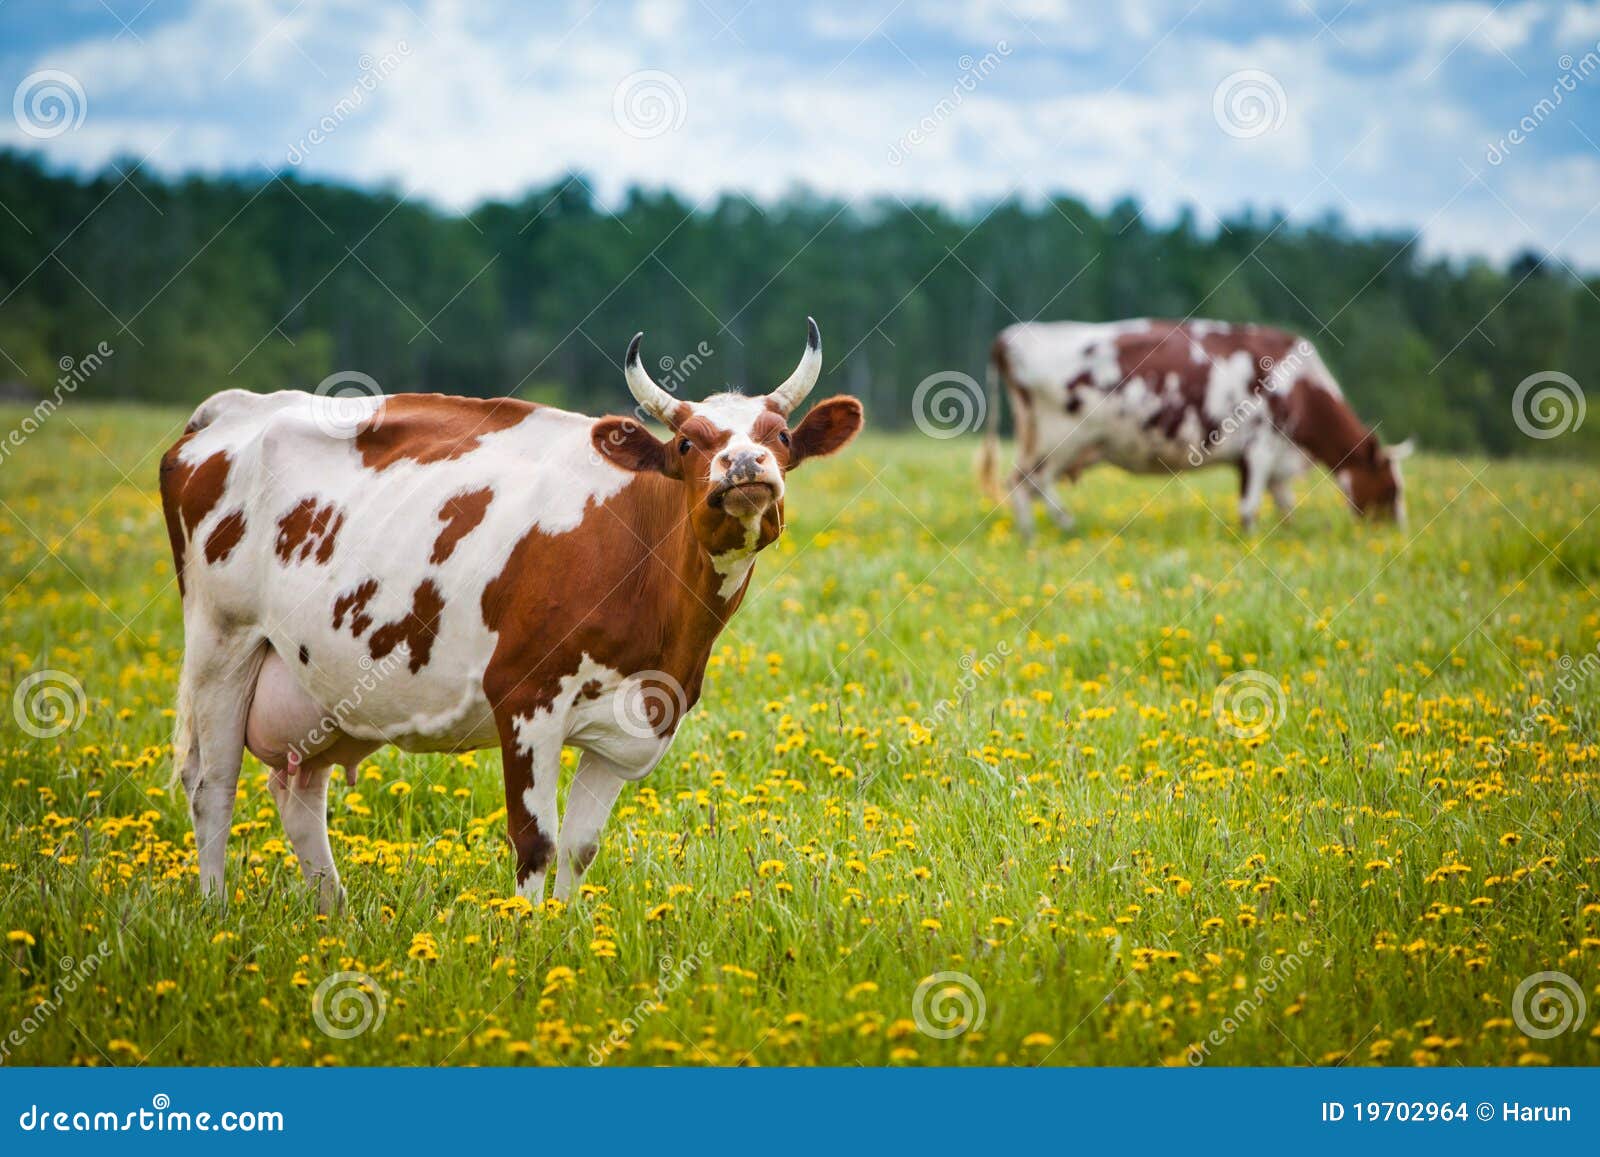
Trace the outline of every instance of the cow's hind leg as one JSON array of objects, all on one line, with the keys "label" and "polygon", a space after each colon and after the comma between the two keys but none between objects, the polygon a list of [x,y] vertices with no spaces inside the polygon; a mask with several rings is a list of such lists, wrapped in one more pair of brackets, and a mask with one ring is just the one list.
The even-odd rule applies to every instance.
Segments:
[{"label": "cow's hind leg", "polygon": [[625,781],[618,773],[615,765],[587,750],[582,756],[568,794],[566,810],[561,822],[554,895],[558,900],[567,901],[597,853],[601,833]]},{"label": "cow's hind leg", "polygon": [[318,891],[319,911],[329,912],[343,906],[344,892],[333,857],[327,826],[327,790],[332,768],[326,767],[308,771],[300,768],[297,761],[293,761],[284,773],[269,773],[269,785],[278,806],[281,820],[306,881]]},{"label": "cow's hind leg", "polygon": [[1034,534],[1033,511],[1034,490],[1026,475],[1019,469],[1008,478],[1006,485],[1014,520],[1023,543],[1031,542]]},{"label": "cow's hind leg", "polygon": [[224,631],[195,615],[185,626],[185,655],[179,690],[180,711],[184,714],[185,748],[179,755],[179,772],[188,796],[199,864],[201,890],[204,895],[223,897],[226,853],[244,750],[245,728],[254,685],[266,648],[260,638]]},{"label": "cow's hind leg", "polygon": [[1057,488],[1064,472],[1047,472],[1047,467],[1042,467],[1030,476],[1035,492],[1044,505],[1048,515],[1056,527],[1064,533],[1074,533],[1076,529],[1075,519],[1071,512],[1062,505]]}]

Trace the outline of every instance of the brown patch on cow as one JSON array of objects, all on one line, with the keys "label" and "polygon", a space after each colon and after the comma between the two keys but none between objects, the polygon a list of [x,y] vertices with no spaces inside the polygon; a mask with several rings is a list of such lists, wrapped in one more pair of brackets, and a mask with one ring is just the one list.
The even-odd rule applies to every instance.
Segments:
[{"label": "brown patch on cow", "polygon": [[590,679],[580,689],[578,697],[587,700],[593,700],[599,697],[603,689],[603,685],[600,679]]},{"label": "brown patch on cow", "polygon": [[336,630],[342,629],[346,615],[350,616],[350,631],[353,636],[359,637],[371,626],[372,618],[367,612],[368,605],[379,589],[379,582],[375,579],[367,579],[351,590],[339,596],[333,604],[332,626]]},{"label": "brown patch on cow", "polygon": [[332,557],[338,534],[345,522],[345,513],[332,502],[321,503],[315,498],[306,498],[279,519],[275,552],[279,560],[286,565],[313,559],[319,565],[326,565]]},{"label": "brown patch on cow", "polygon": [[484,436],[515,426],[538,408],[535,404],[509,398],[481,399],[429,394],[401,394],[388,397],[358,433],[353,441],[366,467],[378,472],[405,460],[426,465],[458,458],[478,448]]},{"label": "brown patch on cow", "polygon": [[383,659],[403,642],[409,649],[409,669],[414,675],[428,663],[444,605],[441,593],[432,580],[423,580],[414,591],[411,609],[400,619],[386,624],[374,630],[368,642],[369,655],[375,660]]},{"label": "brown patch on cow", "polygon": [[573,870],[580,875],[586,872],[598,854],[598,843],[590,842],[580,846],[573,851],[571,858]]},{"label": "brown patch on cow", "polygon": [[307,664],[309,661],[309,651],[307,645],[301,644],[298,649],[298,659],[301,664]]},{"label": "brown patch on cow", "polygon": [[1066,399],[1065,404],[1065,409],[1068,414],[1076,414],[1081,410],[1084,404],[1082,392],[1093,388],[1093,375],[1088,371],[1082,371],[1065,384]]},{"label": "brown patch on cow", "polygon": [[[666,672],[684,689],[673,701],[688,707],[696,702],[714,640],[743,598],[741,593],[725,601],[718,594],[722,581],[685,517],[683,485],[656,474],[639,474],[633,484],[588,509],[579,527],[555,536],[533,527],[514,546],[502,571],[484,586],[480,605],[486,626],[498,636],[483,687],[499,717],[524,716],[553,705],[564,680],[576,673],[584,655],[626,675],[648,670]],[[663,732],[678,722],[665,719]]]},{"label": "brown patch on cow", "polygon": [[702,451],[709,456],[713,456],[729,442],[732,436],[732,432],[715,425],[705,418],[697,415],[681,423],[676,429],[680,439],[686,437],[690,439],[698,451]]},{"label": "brown patch on cow", "polygon": [[[1214,366],[1243,354],[1250,358],[1252,368],[1244,389],[1252,396],[1267,393],[1273,367],[1287,356],[1299,339],[1292,333],[1270,327],[1236,324],[1220,330],[1206,323],[1197,334],[1194,323],[1156,319],[1145,329],[1120,334],[1111,340],[1118,367],[1118,380],[1108,388],[1110,393],[1122,392],[1133,380],[1142,380],[1161,404],[1145,418],[1144,429],[1158,432],[1169,441],[1176,441],[1189,414],[1196,418],[1202,443],[1214,440],[1226,415],[1209,414],[1205,408]],[[1082,374],[1069,385],[1068,413],[1074,410],[1071,388],[1087,376]]]},{"label": "brown patch on cow", "polygon": [[195,465],[182,460],[181,453],[194,434],[189,430],[163,455],[159,470],[159,483],[165,520],[181,595],[185,591],[184,570],[187,542],[199,524],[221,499],[226,485],[230,463],[226,451],[219,451]]},{"label": "brown patch on cow", "polygon": [[435,539],[429,561],[435,566],[449,559],[459,541],[482,522],[493,496],[493,489],[486,487],[453,496],[444,503],[436,517],[445,524]]},{"label": "brown patch on cow", "polygon": [[242,538],[246,530],[246,520],[242,510],[235,510],[226,515],[217,523],[208,536],[204,548],[206,561],[210,564],[215,564],[225,560]]}]

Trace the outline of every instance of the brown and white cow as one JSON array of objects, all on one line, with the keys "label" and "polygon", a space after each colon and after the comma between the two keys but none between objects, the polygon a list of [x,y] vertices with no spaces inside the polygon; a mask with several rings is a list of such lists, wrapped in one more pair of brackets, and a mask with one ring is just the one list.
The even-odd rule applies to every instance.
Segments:
[{"label": "brown and white cow", "polygon": [[1056,525],[1070,531],[1074,520],[1056,496],[1054,484],[1104,460],[1136,473],[1167,473],[1229,462],[1241,472],[1239,515],[1247,530],[1253,527],[1267,490],[1286,514],[1293,506],[1292,482],[1312,459],[1329,469],[1358,514],[1404,521],[1405,509],[1399,462],[1413,449],[1408,442],[1385,447],[1353,412],[1318,353],[1306,339],[1280,329],[1195,320],[1175,321],[1141,319],[1106,323],[1024,323],[1003,329],[992,346],[988,369],[989,425],[979,460],[980,481],[995,502],[1002,498],[997,475],[999,406],[998,386],[1004,383],[1013,409],[1019,457],[1006,486],[1024,538],[1032,536],[1032,501],[1042,501]]},{"label": "brown and white cow", "polygon": [[[644,777],[665,754],[684,712],[697,701],[711,647],[743,598],[756,555],[783,533],[786,473],[807,459],[839,451],[863,425],[860,402],[843,396],[820,402],[794,427],[787,421],[815,384],[822,365],[815,322],[795,373],[764,397],[724,393],[693,404],[663,391],[640,364],[638,336],[627,350],[625,377],[642,410],[673,429],[664,442],[631,417],[594,418],[521,401],[420,395],[351,399],[285,391],[265,396],[230,390],[206,400],[161,463],[161,492],[182,595],[186,652],[178,693],[174,761],[189,796],[203,891],[219,892],[244,749],[273,768],[269,780],[294,851],[325,907],[343,896],[326,829],[326,790],[332,765],[348,769],[386,742],[412,752],[458,752],[498,744],[503,752],[506,804],[519,893],[538,901],[554,855],[557,897],[570,897],[624,782]],[[582,752],[558,835],[557,794],[560,750],[568,743]]]}]

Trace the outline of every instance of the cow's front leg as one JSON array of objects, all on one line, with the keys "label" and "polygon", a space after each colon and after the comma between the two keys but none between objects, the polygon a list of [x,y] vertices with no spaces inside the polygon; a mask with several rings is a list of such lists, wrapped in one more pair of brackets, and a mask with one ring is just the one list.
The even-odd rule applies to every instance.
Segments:
[{"label": "cow's front leg", "polygon": [[1296,502],[1292,477],[1278,477],[1271,482],[1269,489],[1275,503],[1284,519],[1288,518],[1295,508]]},{"label": "cow's front leg", "polygon": [[582,756],[568,793],[566,810],[561,823],[554,894],[557,899],[565,902],[570,899],[582,877],[597,853],[601,834],[625,781],[611,762],[586,750]]},{"label": "cow's front leg", "polygon": [[545,876],[558,836],[557,788],[563,734],[549,708],[524,714],[503,713],[497,721],[501,737],[509,839],[515,852],[517,893],[537,903],[543,902]]},{"label": "cow's front leg", "polygon": [[1266,490],[1272,465],[1270,457],[1248,447],[1239,461],[1240,486],[1239,516],[1244,532],[1249,533],[1254,530]]}]

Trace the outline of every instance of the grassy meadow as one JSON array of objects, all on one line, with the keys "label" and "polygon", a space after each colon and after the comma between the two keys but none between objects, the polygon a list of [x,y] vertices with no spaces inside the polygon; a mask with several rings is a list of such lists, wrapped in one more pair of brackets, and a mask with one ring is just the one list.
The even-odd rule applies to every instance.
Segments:
[{"label": "grassy meadow", "polygon": [[873,437],[792,477],[787,536],[759,562],[749,599],[718,646],[702,700],[656,773],[623,793],[579,903],[536,907],[515,897],[497,752],[416,757],[385,749],[329,794],[334,845],[350,896],[344,914],[319,917],[284,840],[262,767],[247,757],[230,851],[228,906],[201,903],[183,792],[169,786],[171,709],[182,646],[180,609],[156,493],[156,460],[187,414],[70,403],[0,463],[0,952],[0,1051],[6,1064],[908,1064],[1592,1064],[1600,1062],[1600,599],[1600,466],[1422,458],[1408,465],[1410,529],[1355,525],[1328,479],[1307,478],[1295,517],[1241,538],[1227,470],[1160,480],[1093,471],[1067,496],[1081,529],[1067,537],[1043,522],[1031,549],[975,492],[971,441]]}]

